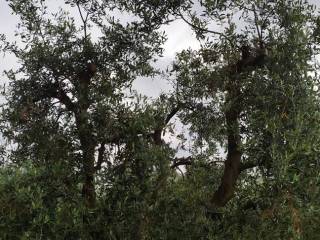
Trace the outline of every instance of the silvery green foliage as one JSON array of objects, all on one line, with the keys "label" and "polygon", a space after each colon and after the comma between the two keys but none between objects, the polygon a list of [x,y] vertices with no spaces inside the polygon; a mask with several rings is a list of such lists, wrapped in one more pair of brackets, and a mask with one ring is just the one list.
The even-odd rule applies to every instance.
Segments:
[{"label": "silvery green foliage", "polygon": [[[15,145],[1,170],[0,187],[0,238],[7,239],[313,239],[319,238],[319,125],[319,101],[317,63],[319,32],[319,20],[314,7],[301,1],[266,1],[262,0],[230,1],[110,1],[66,1],[64,7],[80,14],[76,20],[63,9],[50,16],[46,1],[12,1],[8,2],[21,21],[17,29],[18,44],[8,42],[1,36],[1,49],[14,54],[19,59],[20,67],[17,71],[6,71],[10,82],[6,95],[8,102],[2,110],[2,131],[5,138]],[[177,54],[175,62],[168,69],[167,76],[174,83],[174,91],[169,95],[164,94],[154,101],[129,91],[133,80],[140,76],[151,76],[159,73],[149,64],[161,54],[165,37],[158,27],[180,18],[193,29],[201,44],[200,50],[187,49]],[[224,208],[211,207],[209,199],[220,184],[227,147],[227,130],[225,113],[235,101],[241,109],[239,120],[239,133],[241,137],[241,171],[233,197]],[[84,172],[81,145],[73,106],[62,93],[74,104],[87,103],[87,111],[79,117],[87,119],[85,127],[93,143],[96,156],[104,149],[103,164],[98,165],[99,159],[95,159],[96,204],[94,208],[86,208],[81,193]],[[171,166],[179,163],[175,148],[162,140],[156,144],[154,132],[163,126],[171,112],[175,113],[183,125],[190,130],[190,140],[176,132],[181,148],[189,151],[190,157],[181,162],[186,164],[180,172]],[[78,75],[93,62],[97,70],[90,83],[88,98],[83,102],[82,87]],[[248,46],[249,56],[257,57],[263,47],[264,61],[246,65],[248,69],[238,69],[243,46]],[[230,90],[230,75],[236,79],[241,93],[237,99],[229,99],[226,93]],[[132,21],[124,23],[114,18],[116,11],[132,15]],[[56,89],[62,90],[57,96]]]}]

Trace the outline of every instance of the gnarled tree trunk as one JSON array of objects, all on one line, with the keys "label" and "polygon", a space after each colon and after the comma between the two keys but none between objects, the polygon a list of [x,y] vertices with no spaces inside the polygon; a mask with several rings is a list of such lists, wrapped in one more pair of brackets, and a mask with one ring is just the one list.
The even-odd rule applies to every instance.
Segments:
[{"label": "gnarled tree trunk", "polygon": [[241,101],[240,74],[246,70],[263,67],[265,65],[266,53],[261,43],[260,49],[256,49],[257,55],[252,55],[249,47],[244,45],[241,49],[242,53],[242,57],[235,65],[231,67],[230,78],[227,90],[227,95],[226,104],[228,108],[225,113],[225,117],[227,128],[227,148],[228,152],[224,170],[220,185],[213,195],[212,202],[216,207],[224,207],[232,197],[235,191],[236,182],[241,171],[241,161],[242,153],[240,149],[241,143],[239,129],[239,118],[241,111]]},{"label": "gnarled tree trunk", "polygon": [[225,115],[227,127],[227,151],[228,149],[227,158],[225,164],[224,173],[221,180],[221,183],[218,189],[214,194],[213,198],[213,202],[216,206],[220,207],[225,206],[228,201],[232,198],[235,188],[236,182],[240,172],[240,163],[242,154],[239,148],[240,143],[239,124],[240,105],[239,102],[240,90],[238,85],[234,82],[235,83],[231,83],[231,86],[228,92],[228,97],[227,101],[230,105],[229,109],[226,111]]},{"label": "gnarled tree trunk", "polygon": [[89,87],[91,78],[94,76],[96,69],[94,64],[89,63],[86,70],[79,75],[78,102],[78,111],[76,114],[76,123],[81,146],[82,153],[83,177],[84,178],[83,183],[82,194],[85,201],[86,206],[90,208],[94,208],[96,198],[94,180],[95,168],[94,164],[95,160],[95,150],[96,144],[95,139],[92,132],[92,127],[89,121],[88,110],[90,105],[89,96]]}]

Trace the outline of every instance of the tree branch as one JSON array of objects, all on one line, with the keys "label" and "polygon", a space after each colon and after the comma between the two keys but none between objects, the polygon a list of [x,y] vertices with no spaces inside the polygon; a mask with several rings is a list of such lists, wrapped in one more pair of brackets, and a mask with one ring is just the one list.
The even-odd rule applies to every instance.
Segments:
[{"label": "tree branch", "polygon": [[172,109],[170,113],[166,116],[164,123],[159,126],[154,130],[153,137],[154,141],[156,145],[161,145],[162,141],[161,136],[163,129],[175,115],[180,109],[181,107],[182,106],[178,105]]},{"label": "tree branch", "polygon": [[97,163],[95,167],[95,169],[96,171],[101,170],[102,164],[104,162],[104,158],[105,148],[106,141],[102,141],[100,145],[100,148],[98,150],[98,156]]},{"label": "tree branch", "polygon": [[86,40],[87,36],[87,21],[89,13],[88,12],[85,18],[84,17],[81,10],[80,5],[79,3],[76,3],[81,19],[83,23],[84,37]]},{"label": "tree branch", "polygon": [[260,32],[258,21],[259,21],[257,12],[256,11],[255,7],[253,7],[254,19],[254,21],[257,32],[259,39],[259,41],[263,41],[262,40],[263,35],[262,37],[263,32],[262,34],[262,28]]},{"label": "tree branch", "polygon": [[183,165],[185,166],[186,165],[191,165],[192,163],[192,157],[190,156],[188,157],[176,158],[173,160],[173,164],[169,167],[172,169],[176,168]]},{"label": "tree branch", "polygon": [[215,34],[213,35],[218,35],[222,37],[228,41],[233,47],[234,45],[234,44],[232,40],[226,35],[223,33],[215,31],[208,29],[203,28],[194,24],[186,19],[183,15],[184,14],[179,13],[178,15],[180,16],[183,21],[193,28],[197,30],[205,32]]},{"label": "tree branch", "polygon": [[181,107],[182,106],[178,105],[176,107],[171,110],[171,111],[167,116],[165,120],[165,124],[166,126],[169,122],[176,114],[180,109]]},{"label": "tree branch", "polygon": [[76,107],[74,103],[72,101],[62,89],[58,89],[58,92],[56,96],[57,99],[66,106],[67,110],[74,112],[75,112]]},{"label": "tree branch", "polygon": [[212,202],[216,207],[222,207],[226,205],[233,196],[236,188],[236,183],[241,171],[256,166],[252,164],[241,164],[242,152],[240,147],[241,143],[241,138],[239,130],[239,121],[241,110],[241,104],[239,101],[241,98],[241,91],[239,83],[239,75],[249,67],[254,67],[258,68],[264,66],[266,54],[264,49],[255,49],[258,50],[255,55],[250,54],[250,49],[244,46],[241,48],[242,52],[242,58],[236,63],[236,67],[230,72],[230,85],[227,90],[228,95],[225,103],[230,105],[225,113],[225,117],[227,128],[227,140],[228,152],[223,175],[221,179],[221,182],[218,188],[213,195]]},{"label": "tree branch", "polygon": [[37,96],[33,98],[33,101],[34,103],[42,100],[48,98],[54,98],[58,99],[60,103],[64,104],[68,111],[70,111],[74,112],[76,108],[75,104],[72,101],[64,91],[63,89],[59,87],[57,83],[49,86],[43,92]]},{"label": "tree branch", "polygon": [[263,165],[256,162],[247,162],[245,163],[241,163],[239,169],[240,172],[242,172],[249,169]]}]

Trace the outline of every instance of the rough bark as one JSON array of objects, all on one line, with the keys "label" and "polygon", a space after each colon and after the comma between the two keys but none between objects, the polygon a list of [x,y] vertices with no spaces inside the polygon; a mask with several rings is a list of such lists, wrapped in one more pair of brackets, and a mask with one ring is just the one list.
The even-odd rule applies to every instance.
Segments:
[{"label": "rough bark", "polygon": [[95,192],[94,177],[95,172],[94,163],[94,157],[95,149],[93,145],[82,141],[81,146],[83,153],[83,165],[84,179],[82,191],[82,195],[84,200],[87,207],[92,208],[95,206],[95,200],[96,196]]},{"label": "rough bark", "polygon": [[88,110],[90,105],[89,96],[89,85],[91,79],[95,73],[96,69],[92,67],[93,63],[89,63],[86,70],[79,75],[78,102],[78,111],[76,114],[76,120],[77,128],[81,146],[82,154],[83,176],[84,180],[83,184],[82,193],[86,206],[90,208],[94,208],[96,198],[94,181],[95,167],[94,163],[95,159],[95,145],[96,147],[95,139],[92,133],[92,128],[89,121]]},{"label": "rough bark", "polygon": [[224,164],[224,171],[220,185],[213,195],[212,202],[215,206],[220,207],[225,206],[234,194],[237,180],[242,169],[241,161],[242,153],[240,149],[241,143],[239,129],[239,118],[241,111],[241,101],[240,78],[241,73],[250,69],[262,67],[265,63],[266,53],[264,49],[256,49],[256,54],[252,55],[248,46],[241,47],[242,54],[242,58],[233,66],[231,68],[229,85],[227,89],[227,95],[226,104],[229,106],[225,113],[225,117],[227,128],[227,158]]},{"label": "rough bark", "polygon": [[[148,229],[150,224],[149,222],[152,217],[150,214],[149,208],[150,207],[146,206],[141,210],[138,224],[136,233],[135,234],[134,239],[140,239],[138,240],[148,239]],[[158,195],[162,188],[164,188],[167,181],[168,176],[165,172],[164,167],[165,169],[165,164],[164,162],[160,162],[160,174],[157,179],[153,190],[150,195],[146,196],[147,201],[150,205],[154,204],[156,200],[158,197]],[[155,146],[160,147],[163,145],[162,136],[163,130],[165,127],[176,114],[180,109],[180,108],[179,104],[178,106],[174,107],[168,114],[164,120],[164,122],[162,122],[156,127],[152,136],[153,140]]]},{"label": "rough bark", "polygon": [[237,97],[239,93],[238,89],[234,89],[231,93],[229,92],[230,97],[232,102],[230,108],[225,114],[227,127],[228,140],[227,144],[228,152],[223,175],[222,177],[220,186],[214,194],[213,198],[213,202],[216,206],[220,207],[225,206],[227,202],[231,199],[234,193],[237,179],[240,173],[240,169],[241,159],[242,154],[239,148],[240,142],[239,125],[238,120],[240,111],[239,110],[238,101],[236,101]]}]

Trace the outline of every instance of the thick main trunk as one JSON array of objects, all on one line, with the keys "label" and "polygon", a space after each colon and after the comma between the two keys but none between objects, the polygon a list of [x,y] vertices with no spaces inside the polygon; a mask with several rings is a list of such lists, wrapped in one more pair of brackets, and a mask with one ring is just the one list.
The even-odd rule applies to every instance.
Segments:
[{"label": "thick main trunk", "polygon": [[86,205],[89,208],[93,208],[95,205],[96,196],[95,191],[94,177],[95,171],[94,160],[95,162],[95,145],[96,147],[95,139],[92,132],[92,127],[90,123],[88,110],[90,105],[89,94],[89,87],[91,79],[95,73],[96,69],[94,64],[90,63],[87,67],[87,70],[79,75],[78,102],[78,111],[76,115],[76,122],[80,141],[82,153],[83,177],[83,182],[82,195]]},{"label": "thick main trunk", "polygon": [[96,196],[95,191],[94,176],[95,172],[94,165],[94,146],[87,145],[87,146],[82,145],[83,153],[83,174],[84,179],[82,191],[82,195],[85,202],[85,205],[90,208],[93,208],[95,205]]},{"label": "thick main trunk", "polygon": [[90,208],[94,207],[95,203],[95,191],[94,180],[95,168],[94,164],[95,158],[95,144],[94,137],[92,134],[92,129],[89,123],[87,110],[85,109],[76,116],[76,120],[79,137],[81,146],[82,154],[82,162],[83,182],[82,195],[85,201],[86,206]]},{"label": "thick main trunk", "polygon": [[240,150],[239,118],[240,111],[241,107],[240,100],[240,88],[237,83],[236,79],[231,79],[233,80],[230,84],[228,91],[228,97],[226,102],[229,106],[228,110],[226,111],[225,116],[227,127],[227,149],[228,151],[223,174],[220,185],[214,194],[212,201],[214,205],[218,207],[222,207],[226,205],[229,200],[233,197],[235,190],[236,182],[238,178],[240,171],[241,158],[242,154]]},{"label": "thick main trunk", "polygon": [[230,80],[227,91],[227,101],[228,109],[225,114],[227,127],[228,143],[228,152],[224,170],[220,185],[213,196],[212,202],[216,207],[224,207],[234,194],[235,190],[236,182],[239,176],[241,168],[241,159],[242,153],[240,149],[241,139],[240,141],[239,126],[239,117],[241,110],[241,103],[240,76],[242,72],[247,71],[247,68],[259,68],[264,67],[267,56],[263,44],[261,44],[260,48],[256,49],[257,55],[251,55],[250,51],[250,47],[244,45],[241,49],[242,53],[242,57],[235,65],[230,68]]},{"label": "thick main trunk", "polygon": [[240,139],[238,131],[238,121],[236,112],[226,112],[226,119],[228,130],[228,149],[227,160],[225,161],[225,165],[224,172],[222,177],[220,186],[214,194],[213,198],[213,202],[216,206],[220,207],[225,206],[232,197],[234,193],[237,179],[239,175],[240,171],[240,162],[242,153],[239,149]]}]

